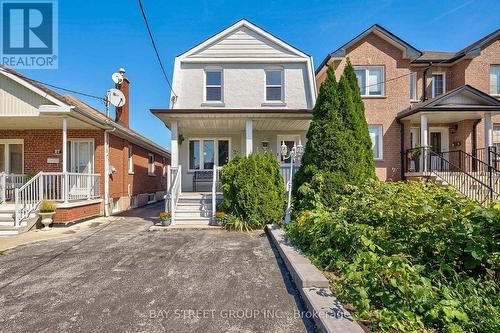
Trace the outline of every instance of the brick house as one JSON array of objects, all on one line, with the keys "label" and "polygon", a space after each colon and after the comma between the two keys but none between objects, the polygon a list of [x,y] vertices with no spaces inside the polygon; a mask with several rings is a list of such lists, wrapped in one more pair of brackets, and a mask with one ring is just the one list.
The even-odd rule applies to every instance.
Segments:
[{"label": "brick house", "polygon": [[[111,119],[94,108],[71,96],[58,94],[45,86],[5,66],[0,66],[0,234],[14,234],[28,229],[36,219],[35,212],[40,201],[45,198],[57,203],[57,211],[53,221],[58,224],[66,224],[97,215],[115,213],[163,199],[167,187],[166,170],[170,162],[169,151],[129,128],[129,80],[122,71],[123,81],[118,87],[126,97],[127,103],[116,111],[116,119]],[[107,168],[109,177],[105,177]]]},{"label": "brick house", "polygon": [[[315,71],[318,88],[325,79],[327,66],[332,65],[338,78],[341,74],[348,58],[355,67],[365,107],[365,114],[373,141],[377,176],[384,180],[398,180],[412,177],[428,176],[430,172],[467,193],[471,184],[476,188],[483,184],[493,188],[493,192],[500,193],[499,169],[500,129],[500,29],[457,52],[420,51],[379,25],[374,25],[328,55]],[[459,173],[462,180],[467,179],[467,189],[457,183]],[[485,178],[490,167],[494,168],[493,179]],[[474,193],[475,199],[482,194]]]}]

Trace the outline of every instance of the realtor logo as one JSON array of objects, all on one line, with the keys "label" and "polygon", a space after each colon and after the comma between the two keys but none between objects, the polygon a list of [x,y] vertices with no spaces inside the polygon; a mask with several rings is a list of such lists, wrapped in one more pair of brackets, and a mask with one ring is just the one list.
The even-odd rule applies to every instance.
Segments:
[{"label": "realtor logo", "polygon": [[1,62],[5,65],[13,68],[32,69],[48,68],[53,69],[57,68],[58,64],[58,58],[57,53],[58,49],[57,30],[57,0],[16,0],[3,0],[1,3],[2,34],[1,32]]}]

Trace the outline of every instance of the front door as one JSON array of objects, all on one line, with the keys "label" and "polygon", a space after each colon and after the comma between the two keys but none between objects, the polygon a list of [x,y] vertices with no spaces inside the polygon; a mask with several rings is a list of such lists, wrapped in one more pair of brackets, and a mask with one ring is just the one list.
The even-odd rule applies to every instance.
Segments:
[{"label": "front door", "polygon": [[[443,163],[442,159],[437,155],[443,156],[443,153],[449,151],[448,136],[448,128],[430,128],[429,133],[429,145],[432,152],[434,153],[431,158],[430,161],[433,169],[438,170],[444,169],[448,169],[448,165]],[[443,157],[448,158],[448,155]]]}]

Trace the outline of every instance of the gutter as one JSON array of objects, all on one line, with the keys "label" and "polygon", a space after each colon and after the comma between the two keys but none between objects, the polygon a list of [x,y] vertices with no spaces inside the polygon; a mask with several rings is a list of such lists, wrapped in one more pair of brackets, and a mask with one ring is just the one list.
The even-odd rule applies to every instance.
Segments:
[{"label": "gutter", "polygon": [[109,209],[109,133],[113,132],[117,129],[113,127],[112,129],[108,129],[104,130],[104,214],[107,218],[110,214]]}]

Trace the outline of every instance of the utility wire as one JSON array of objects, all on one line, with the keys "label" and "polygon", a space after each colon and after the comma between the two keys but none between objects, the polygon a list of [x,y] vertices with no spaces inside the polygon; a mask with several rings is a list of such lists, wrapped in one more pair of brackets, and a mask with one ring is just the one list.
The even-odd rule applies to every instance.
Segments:
[{"label": "utility wire", "polygon": [[17,73],[9,71],[4,71],[7,73],[28,81],[40,84],[49,87],[59,90],[91,98],[97,99],[101,101],[106,101],[106,98],[85,93],[70,89],[65,88],[51,84],[33,79]]},{"label": "utility wire", "polygon": [[161,68],[162,72],[169,87],[174,96],[177,97],[177,95],[174,91],[164,67],[154,40],[148,21],[142,4],[141,0],[138,0],[138,1],[143,18],[150,38],[153,47],[158,61]]}]

